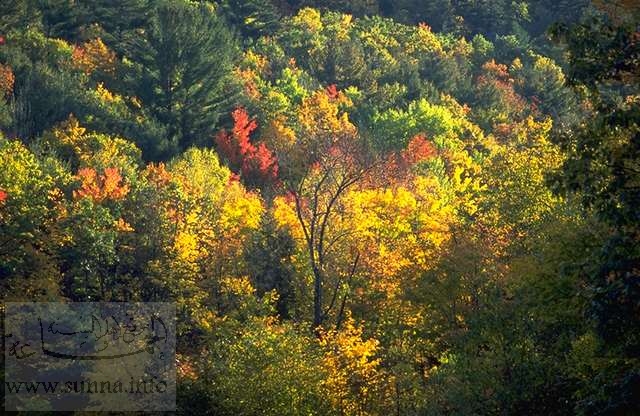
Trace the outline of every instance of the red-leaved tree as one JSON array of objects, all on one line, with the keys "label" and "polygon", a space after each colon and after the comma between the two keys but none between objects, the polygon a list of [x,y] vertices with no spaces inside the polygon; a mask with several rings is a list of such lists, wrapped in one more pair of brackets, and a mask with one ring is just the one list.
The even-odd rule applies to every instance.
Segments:
[{"label": "red-leaved tree", "polygon": [[243,180],[247,185],[258,187],[267,187],[277,182],[278,174],[278,162],[273,152],[262,143],[255,145],[250,141],[250,135],[258,126],[257,122],[250,118],[246,110],[242,108],[238,108],[231,113],[234,123],[231,133],[223,130],[216,135],[215,141],[219,152],[226,160],[232,170],[240,173]]}]

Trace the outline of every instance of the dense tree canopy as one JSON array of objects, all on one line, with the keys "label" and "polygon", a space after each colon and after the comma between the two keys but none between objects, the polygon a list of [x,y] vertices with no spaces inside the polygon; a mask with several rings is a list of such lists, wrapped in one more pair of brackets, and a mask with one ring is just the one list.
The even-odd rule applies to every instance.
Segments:
[{"label": "dense tree canopy", "polygon": [[640,415],[640,261],[640,7],[633,1],[618,1],[308,0],[18,0],[0,3],[0,293],[4,301],[164,301],[176,304],[178,413],[224,415]]}]

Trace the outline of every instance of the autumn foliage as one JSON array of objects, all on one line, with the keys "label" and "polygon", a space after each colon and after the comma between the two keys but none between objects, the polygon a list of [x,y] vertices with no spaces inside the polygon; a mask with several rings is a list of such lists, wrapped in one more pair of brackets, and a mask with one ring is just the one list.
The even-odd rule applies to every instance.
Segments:
[{"label": "autumn foliage", "polygon": [[84,44],[75,46],[72,54],[74,65],[80,69],[88,75],[99,69],[105,73],[114,74],[117,60],[116,55],[113,51],[108,48],[100,38],[96,38],[86,42]]},{"label": "autumn foliage", "polygon": [[526,110],[528,103],[515,91],[515,79],[510,73],[507,66],[491,60],[482,66],[483,73],[476,80],[481,100],[486,100],[486,104],[494,108],[493,118],[496,121],[504,119],[509,115],[514,116],[519,116]]},{"label": "autumn foliage", "polygon": [[[175,306],[175,363],[176,411],[179,415],[350,416],[487,415],[640,415],[640,16],[636,1],[288,0],[98,0],[0,0],[0,299],[7,302],[166,302]],[[55,410],[59,396],[17,398],[24,410]],[[113,366],[117,378],[132,369]]]},{"label": "autumn foliage", "polygon": [[218,133],[215,139],[220,154],[226,159],[233,171],[239,172],[246,183],[254,186],[272,184],[276,182],[278,175],[278,164],[274,153],[263,143],[253,144],[250,139],[251,133],[255,131],[258,126],[256,121],[250,118],[246,110],[242,108],[238,108],[231,113],[234,123],[231,133],[224,130]]},{"label": "autumn foliage", "polygon": [[10,66],[0,64],[0,94],[6,96],[10,96],[13,92],[14,85],[15,81],[15,76]]},{"label": "autumn foliage", "polygon": [[78,199],[87,198],[91,198],[94,202],[99,203],[108,200],[119,200],[125,197],[129,191],[129,186],[124,184],[118,168],[105,168],[103,174],[99,175],[95,169],[91,168],[83,168],[78,171],[78,177],[81,181],[81,185],[79,189],[74,191],[74,198]]},{"label": "autumn foliage", "polygon": [[407,164],[412,165],[426,160],[432,157],[436,154],[436,147],[429,141],[425,135],[420,134],[413,137],[408,144],[407,149],[403,150],[402,157]]}]

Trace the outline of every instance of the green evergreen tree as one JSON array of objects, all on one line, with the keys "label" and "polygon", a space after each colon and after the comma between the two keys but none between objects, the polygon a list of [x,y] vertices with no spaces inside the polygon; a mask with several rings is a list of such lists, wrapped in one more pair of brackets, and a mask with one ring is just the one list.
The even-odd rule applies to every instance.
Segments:
[{"label": "green evergreen tree", "polygon": [[42,20],[45,33],[48,37],[57,38],[74,41],[81,37],[82,30],[91,11],[91,5],[83,3],[77,0],[42,0],[39,5],[42,15]]},{"label": "green evergreen tree", "polygon": [[148,155],[154,157],[168,157],[193,145],[209,144],[214,133],[218,130],[220,117],[231,109],[236,93],[231,74],[232,63],[236,57],[237,49],[231,33],[211,5],[187,3],[183,1],[163,1],[155,9],[148,26],[141,35],[131,43],[129,55],[136,65],[129,83],[153,118],[167,128],[167,143],[156,143],[157,149],[166,148],[160,154]]},{"label": "green evergreen tree", "polygon": [[243,36],[256,38],[260,36],[272,34],[278,29],[281,16],[278,10],[270,0],[224,0],[221,4],[224,15],[227,19]]},{"label": "green evergreen tree", "polygon": [[152,8],[152,4],[150,0],[82,0],[90,9],[90,15],[87,20],[91,24],[97,24],[101,30],[99,34],[103,41],[119,53],[125,53],[125,43],[137,35],[134,30],[144,27],[148,22],[149,15]]},{"label": "green evergreen tree", "polygon": [[11,30],[23,29],[34,26],[36,27],[40,25],[41,21],[41,13],[32,0],[14,0],[0,2],[0,35],[4,35]]}]

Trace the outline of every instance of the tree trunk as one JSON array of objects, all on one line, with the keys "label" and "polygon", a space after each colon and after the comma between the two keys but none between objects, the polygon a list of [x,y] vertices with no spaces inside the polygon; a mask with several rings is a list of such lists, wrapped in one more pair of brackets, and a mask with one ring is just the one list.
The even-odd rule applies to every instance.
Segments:
[{"label": "tree trunk", "polygon": [[323,321],[322,304],[322,282],[323,280],[321,272],[315,264],[313,267],[314,279],[314,294],[313,298],[314,302],[314,312],[313,329],[317,329],[321,325]]}]

